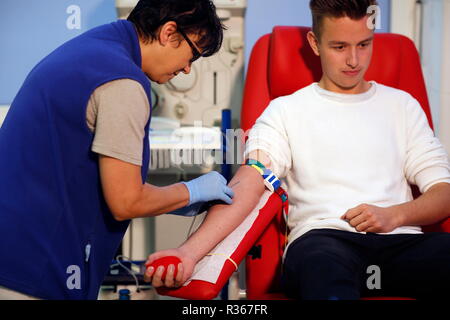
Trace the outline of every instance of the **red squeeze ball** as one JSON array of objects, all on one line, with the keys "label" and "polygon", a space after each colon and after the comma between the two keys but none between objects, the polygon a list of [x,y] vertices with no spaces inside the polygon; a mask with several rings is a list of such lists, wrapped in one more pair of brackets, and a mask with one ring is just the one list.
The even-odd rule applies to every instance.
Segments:
[{"label": "red squeeze ball", "polygon": [[182,262],[181,261],[178,257],[174,256],[167,256],[156,260],[149,265],[145,265],[148,267],[146,268],[153,267],[155,271],[155,273],[159,266],[163,266],[165,269],[162,275],[161,280],[163,280],[164,282],[167,272],[168,268],[171,264],[175,266],[174,277],[175,278],[177,274],[178,270],[178,264]]}]

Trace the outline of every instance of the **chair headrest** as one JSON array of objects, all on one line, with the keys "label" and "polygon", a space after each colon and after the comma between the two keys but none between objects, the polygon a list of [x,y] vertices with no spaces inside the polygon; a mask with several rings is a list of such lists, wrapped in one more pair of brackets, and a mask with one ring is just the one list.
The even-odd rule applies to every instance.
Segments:
[{"label": "chair headrest", "polygon": [[[315,55],[307,40],[307,34],[311,29],[307,27],[292,27],[280,26],[274,28],[271,39],[269,58],[268,78],[271,98],[288,95],[300,89],[320,80],[322,73],[320,58]],[[408,59],[411,54],[411,50],[416,51],[414,44],[407,38],[403,36],[394,34],[375,34],[374,49],[371,65],[366,74],[366,80],[374,80],[382,84],[397,88],[399,88],[400,76],[402,73],[409,72],[413,78],[419,70],[421,74],[420,65],[417,65],[418,70],[404,70],[402,67],[404,63],[404,59]]]},{"label": "chair headrest", "polygon": [[300,89],[320,80],[322,73],[320,59],[313,52],[307,40],[306,36],[310,28],[304,27],[292,27],[280,26],[274,28],[272,33],[269,54],[268,79],[269,81],[270,95],[272,99],[282,96],[288,95]]}]

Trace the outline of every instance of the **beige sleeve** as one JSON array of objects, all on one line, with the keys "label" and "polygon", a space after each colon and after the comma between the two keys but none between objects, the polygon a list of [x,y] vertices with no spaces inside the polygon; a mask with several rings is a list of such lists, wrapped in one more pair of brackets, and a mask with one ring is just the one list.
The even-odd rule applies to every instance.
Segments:
[{"label": "beige sleeve", "polygon": [[93,131],[95,136],[91,150],[96,153],[115,158],[135,165],[142,166],[143,141],[145,134],[145,127],[150,115],[150,105],[146,94],[141,84],[134,80],[128,79],[121,79],[109,82],[97,88],[91,96],[87,106],[86,117],[87,124],[90,130]]}]

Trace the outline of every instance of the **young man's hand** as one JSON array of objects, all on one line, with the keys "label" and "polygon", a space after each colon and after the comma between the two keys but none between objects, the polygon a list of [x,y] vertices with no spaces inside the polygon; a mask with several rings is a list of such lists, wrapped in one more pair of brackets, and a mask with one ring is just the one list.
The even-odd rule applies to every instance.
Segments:
[{"label": "young man's hand", "polygon": [[346,221],[359,232],[384,233],[389,233],[401,225],[400,216],[394,207],[383,208],[367,204],[363,204],[349,210],[340,218]]},{"label": "young man's hand", "polygon": [[[144,275],[144,282],[151,282],[153,287],[157,288],[160,287],[174,288],[181,287],[192,275],[196,262],[186,254],[179,248],[173,249],[159,251],[149,256],[146,262],[146,266],[152,263],[156,260],[168,256],[177,256],[182,262],[177,266],[169,265],[166,276],[164,280],[161,279],[165,269],[162,265],[155,270],[151,267],[147,269]],[[176,276],[174,278],[175,271],[177,269]]]}]

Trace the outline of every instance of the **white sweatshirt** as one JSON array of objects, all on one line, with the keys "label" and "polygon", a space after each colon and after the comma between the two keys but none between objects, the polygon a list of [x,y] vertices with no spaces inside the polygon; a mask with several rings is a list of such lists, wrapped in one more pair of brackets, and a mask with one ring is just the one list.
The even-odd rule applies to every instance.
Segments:
[{"label": "white sweatshirt", "polygon": [[[258,119],[249,134],[245,154],[260,149],[270,156],[274,173],[280,177],[289,195],[290,203],[288,225],[290,229],[289,244],[310,229],[326,228],[357,232],[350,224],[340,218],[347,210],[364,203],[386,208],[413,200],[409,183],[417,185],[422,193],[436,183],[445,182],[450,183],[450,169],[447,154],[429,126],[424,112],[418,102],[408,93],[372,82],[371,89],[365,93],[356,95],[338,94],[324,90],[315,83],[291,95],[275,99]],[[421,227],[406,226],[396,229],[391,233],[421,233]]]}]

